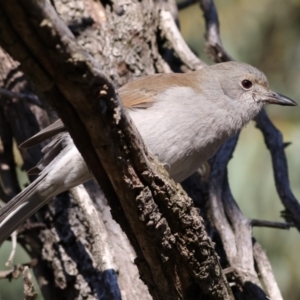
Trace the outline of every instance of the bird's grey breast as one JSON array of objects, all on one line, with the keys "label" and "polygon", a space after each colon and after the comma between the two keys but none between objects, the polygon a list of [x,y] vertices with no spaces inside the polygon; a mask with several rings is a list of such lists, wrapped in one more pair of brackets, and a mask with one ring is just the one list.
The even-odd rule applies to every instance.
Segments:
[{"label": "bird's grey breast", "polygon": [[159,160],[164,163],[172,178],[179,182],[183,180],[196,171],[199,166],[212,156],[228,136],[224,127],[218,125],[217,118],[222,117],[222,110],[217,113],[215,104],[205,97],[201,97],[198,92],[189,87],[173,87],[164,91],[164,94],[157,98],[153,105],[146,109],[136,109],[130,110],[130,115],[137,127],[146,144],[153,154],[158,156]]}]

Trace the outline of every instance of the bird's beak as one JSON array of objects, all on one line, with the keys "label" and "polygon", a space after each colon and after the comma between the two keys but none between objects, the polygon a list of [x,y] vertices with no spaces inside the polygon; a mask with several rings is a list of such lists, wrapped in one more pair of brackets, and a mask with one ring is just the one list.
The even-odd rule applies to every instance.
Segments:
[{"label": "bird's beak", "polygon": [[270,91],[271,92],[261,94],[257,94],[255,95],[258,99],[258,101],[261,101],[267,103],[285,106],[297,106],[297,103],[293,100],[281,94]]}]

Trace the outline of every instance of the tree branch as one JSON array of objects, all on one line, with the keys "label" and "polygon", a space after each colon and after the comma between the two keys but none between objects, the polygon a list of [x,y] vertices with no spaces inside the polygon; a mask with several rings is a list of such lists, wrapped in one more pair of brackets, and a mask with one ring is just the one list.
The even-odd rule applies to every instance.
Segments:
[{"label": "tree branch", "polygon": [[244,299],[265,299],[266,295],[263,290],[256,272],[254,266],[252,243],[252,235],[250,221],[243,215],[233,197],[231,193],[227,177],[227,166],[237,142],[238,134],[224,144],[212,160],[212,169],[210,181],[210,198],[214,223],[221,237],[226,255],[237,281],[237,285],[241,284],[244,291],[243,295]]},{"label": "tree branch", "polygon": [[31,268],[36,266],[38,262],[36,259],[35,259],[27,263],[26,263],[19,265],[14,265],[14,267],[9,270],[4,271],[0,271],[0,279],[8,279],[10,280],[14,278],[19,278],[24,270],[25,267],[29,267]]},{"label": "tree branch", "polygon": [[170,12],[163,9],[160,13],[160,26],[162,33],[170,43],[172,48],[181,60],[181,61],[185,63],[190,70],[195,70],[203,68],[206,64],[197,57],[190,49],[184,40],[178,29],[172,16]]},{"label": "tree branch", "polygon": [[293,224],[280,222],[271,221],[263,220],[251,219],[251,221],[250,223],[252,227],[266,227],[279,229],[283,229],[287,230],[294,226]]},{"label": "tree branch", "polygon": [[270,152],[272,160],[273,167],[273,171],[275,182],[276,189],[279,196],[283,205],[288,211],[298,231],[300,231],[300,207],[299,203],[293,194],[290,187],[287,162],[286,157],[284,151],[285,146],[283,142],[281,134],[272,123],[266,113],[264,109],[255,119],[257,128],[259,128],[263,134],[266,145]]},{"label": "tree branch", "polygon": [[281,293],[278,286],[269,261],[264,251],[260,245],[257,241],[254,241],[253,250],[255,261],[257,265],[258,271],[259,272],[263,282],[265,286],[270,299],[283,300]]},{"label": "tree branch", "polygon": [[26,100],[31,103],[40,107],[42,107],[42,104],[36,95],[32,95],[28,94],[14,92],[1,88],[0,89],[0,95],[5,97],[8,98],[12,99],[14,98],[22,100]]},{"label": "tree branch", "polygon": [[24,289],[25,300],[35,300],[37,296],[37,294],[35,291],[34,286],[32,281],[32,277],[29,270],[28,266],[25,266],[23,271]]},{"label": "tree branch", "polygon": [[220,37],[219,22],[217,11],[214,4],[213,0],[199,0],[200,6],[203,12],[204,17],[206,25],[206,31],[205,35],[207,51],[208,56],[215,62],[224,62],[234,60],[227,53],[223,47],[222,42]]}]

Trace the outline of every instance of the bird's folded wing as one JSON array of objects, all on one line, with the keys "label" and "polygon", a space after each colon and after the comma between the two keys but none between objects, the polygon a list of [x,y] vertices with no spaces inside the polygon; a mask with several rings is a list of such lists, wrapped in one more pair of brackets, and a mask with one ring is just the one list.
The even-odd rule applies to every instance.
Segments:
[{"label": "bird's folded wing", "polygon": [[59,119],[52,124],[42,130],[35,135],[25,141],[21,144],[20,143],[19,148],[30,148],[35,146],[48,139],[53,137],[59,133],[66,131],[66,129],[64,125],[60,119]]},{"label": "bird's folded wing", "polygon": [[[190,73],[185,74],[173,73],[171,74],[156,74],[140,78],[134,81],[128,83],[121,87],[118,91],[121,100],[126,108],[133,108],[137,109],[139,108],[143,109],[148,108],[157,100],[157,95],[167,90],[168,88],[182,86],[187,86],[195,89],[199,88],[193,77]],[[53,137],[59,133],[66,131],[66,129],[60,118],[57,121],[45,128],[32,137],[20,144],[18,148],[30,148],[35,146],[48,139]]]},{"label": "bird's folded wing", "polygon": [[125,107],[130,109],[133,108],[141,108],[143,109],[151,107],[155,101],[157,101],[159,94],[163,93],[169,89],[169,88],[182,86],[183,87],[189,87],[195,89],[199,89],[199,86],[192,75],[192,73],[180,74],[182,73],[164,73],[162,74],[156,74],[140,78],[128,83],[121,87],[118,91],[120,97]]}]

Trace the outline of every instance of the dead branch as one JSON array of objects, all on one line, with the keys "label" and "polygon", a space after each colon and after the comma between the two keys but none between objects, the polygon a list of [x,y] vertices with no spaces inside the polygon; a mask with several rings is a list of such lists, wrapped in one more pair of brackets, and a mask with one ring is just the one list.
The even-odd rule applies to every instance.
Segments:
[{"label": "dead branch", "polygon": [[23,93],[12,92],[8,90],[1,88],[0,89],[0,95],[7,98],[12,99],[17,99],[29,101],[31,103],[40,107],[42,107],[42,104],[36,95],[25,94]]},{"label": "dead branch", "polygon": [[208,56],[215,62],[222,62],[229,61],[233,60],[227,53],[224,48],[220,37],[219,22],[217,11],[214,4],[213,0],[199,0],[201,9],[202,9],[205,21],[206,27],[206,31],[205,36],[207,51]]},{"label": "dead branch", "polygon": [[280,229],[288,230],[289,229],[292,227],[294,227],[294,224],[288,223],[279,222],[263,220],[253,219],[251,219],[250,223],[252,227],[264,227]]},{"label": "dead branch", "polygon": [[9,257],[6,263],[5,262],[5,266],[10,266],[13,262],[14,257],[16,252],[17,244],[17,233],[15,230],[11,235],[12,245],[12,249]]},{"label": "dead branch", "polygon": [[184,40],[177,27],[175,23],[174,19],[169,11],[163,10],[160,13],[160,28],[162,31],[162,33],[170,43],[171,47],[175,52],[184,64],[191,70],[195,70],[203,68],[206,64],[197,57],[190,49]]},{"label": "dead branch", "polygon": [[0,279],[7,279],[11,280],[14,279],[19,278],[24,270],[25,267],[29,267],[32,268],[36,266],[38,262],[36,259],[34,259],[28,263],[21,264],[15,265],[9,270],[4,271],[0,271]]},{"label": "dead branch", "polygon": [[94,262],[96,268],[103,272],[103,277],[107,276],[110,279],[106,280],[104,278],[104,282],[110,282],[111,291],[109,293],[116,298],[120,297],[118,288],[116,291],[113,287],[118,286],[118,282],[116,274],[116,266],[113,259],[111,252],[111,245],[110,247],[107,231],[103,222],[101,215],[97,211],[87,192],[84,188],[83,185],[79,185],[71,190],[71,194],[75,199],[82,211],[84,216],[84,220],[88,223],[87,226],[89,229],[93,240],[92,251],[92,255]]},{"label": "dead branch", "polygon": [[288,172],[287,162],[286,157],[284,151],[285,146],[283,142],[281,134],[272,123],[268,117],[264,109],[255,119],[257,128],[259,128],[263,134],[266,145],[270,152],[272,160],[273,167],[273,171],[277,192],[280,198],[282,203],[289,213],[298,231],[300,231],[300,206],[297,200],[293,194],[290,187]]},{"label": "dead branch", "polygon": [[259,273],[265,286],[270,299],[283,300],[282,296],[280,291],[273,273],[272,268],[268,259],[265,253],[260,244],[256,241],[254,241],[253,250],[255,260],[258,270]]},{"label": "dead branch", "polygon": [[[254,264],[252,244],[252,233],[250,220],[244,217],[232,195],[229,187],[226,170],[228,162],[231,157],[237,141],[237,135],[223,145],[213,160],[212,165],[210,197],[212,208],[214,223],[221,237],[223,243],[227,258],[235,275],[237,285],[241,284],[244,291],[245,289],[244,299],[265,299],[266,295],[263,290],[256,272],[254,268]],[[274,276],[272,286],[277,286]],[[266,293],[270,294],[269,289]],[[222,190],[219,189],[221,185]]]},{"label": "dead branch", "polygon": [[19,227],[17,231],[18,235],[25,235],[33,232],[34,231],[39,231],[46,228],[46,225],[44,223],[38,222],[27,222],[20,227]]},{"label": "dead branch", "polygon": [[24,290],[25,300],[35,300],[37,296],[37,294],[35,291],[34,286],[32,281],[32,277],[30,272],[28,266],[25,266],[23,272],[23,277],[24,283],[23,288]]}]

